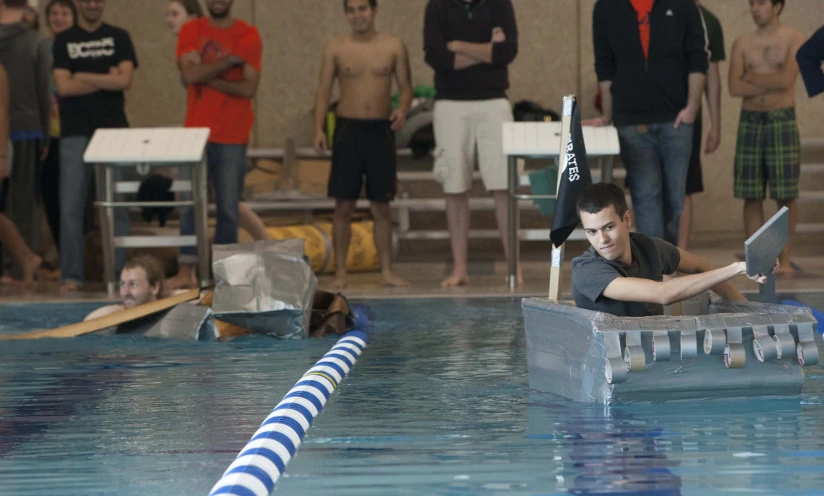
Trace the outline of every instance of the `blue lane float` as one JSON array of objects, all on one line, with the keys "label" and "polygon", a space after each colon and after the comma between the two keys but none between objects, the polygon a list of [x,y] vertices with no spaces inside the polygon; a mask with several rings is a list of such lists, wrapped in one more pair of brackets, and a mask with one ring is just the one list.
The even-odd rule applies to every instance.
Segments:
[{"label": "blue lane float", "polygon": [[319,413],[331,395],[350,371],[369,342],[369,333],[359,330],[353,330],[344,335],[312,368],[307,371],[264,421],[211,491],[209,495],[267,496],[271,494],[277,481],[284,472],[287,464],[295,454],[313,420]]}]

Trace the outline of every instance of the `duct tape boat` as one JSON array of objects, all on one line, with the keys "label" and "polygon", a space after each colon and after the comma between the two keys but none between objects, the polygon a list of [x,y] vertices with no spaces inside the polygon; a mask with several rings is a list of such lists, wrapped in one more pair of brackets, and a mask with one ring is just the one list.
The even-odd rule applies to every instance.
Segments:
[{"label": "duct tape boat", "polygon": [[[544,299],[523,299],[523,305],[530,387],[581,402],[613,403],[654,402],[763,396],[784,397],[800,394],[804,379],[804,367],[819,364],[816,321],[808,308],[760,302],[743,302],[726,300],[708,292],[682,302],[682,316],[623,317],[578,308],[571,302],[554,303]],[[746,243],[747,269],[750,275],[769,272],[787,239],[787,210],[783,209]],[[774,301],[774,295],[766,295],[763,301]]]}]

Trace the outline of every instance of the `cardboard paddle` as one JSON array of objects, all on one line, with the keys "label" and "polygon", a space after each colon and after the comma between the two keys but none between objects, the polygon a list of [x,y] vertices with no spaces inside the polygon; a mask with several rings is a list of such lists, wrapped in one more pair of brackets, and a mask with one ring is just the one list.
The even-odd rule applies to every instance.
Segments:
[{"label": "cardboard paddle", "polygon": [[52,338],[70,338],[96,332],[169,309],[179,304],[200,298],[200,289],[194,289],[174,296],[154,301],[91,320],[49,330],[37,330],[15,335],[0,336],[0,340],[18,340]]}]

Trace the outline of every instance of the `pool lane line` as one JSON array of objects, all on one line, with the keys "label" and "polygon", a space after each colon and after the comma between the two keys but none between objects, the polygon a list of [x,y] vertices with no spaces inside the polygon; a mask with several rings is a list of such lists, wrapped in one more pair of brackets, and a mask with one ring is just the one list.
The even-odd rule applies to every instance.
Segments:
[{"label": "pool lane line", "polygon": [[345,334],[312,368],[308,370],[272,411],[212,489],[209,495],[267,496],[271,494],[279,477],[284,473],[287,464],[295,454],[313,420],[319,413],[333,392],[353,367],[369,341],[369,333],[358,330],[353,330]]}]

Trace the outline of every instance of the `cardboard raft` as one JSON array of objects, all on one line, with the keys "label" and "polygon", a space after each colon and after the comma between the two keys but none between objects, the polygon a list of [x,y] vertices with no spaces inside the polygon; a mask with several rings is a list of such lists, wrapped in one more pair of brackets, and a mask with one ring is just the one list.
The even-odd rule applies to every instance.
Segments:
[{"label": "cardboard raft", "polygon": [[554,304],[544,299],[524,299],[522,304],[525,321],[529,384],[532,389],[556,394],[575,401],[607,404],[749,397],[783,397],[799,395],[804,381],[804,366],[817,365],[819,352],[816,341],[815,320],[807,308],[751,302],[745,303],[724,300],[709,292],[681,303],[684,316],[665,316],[626,318],[577,308],[571,303]]}]

